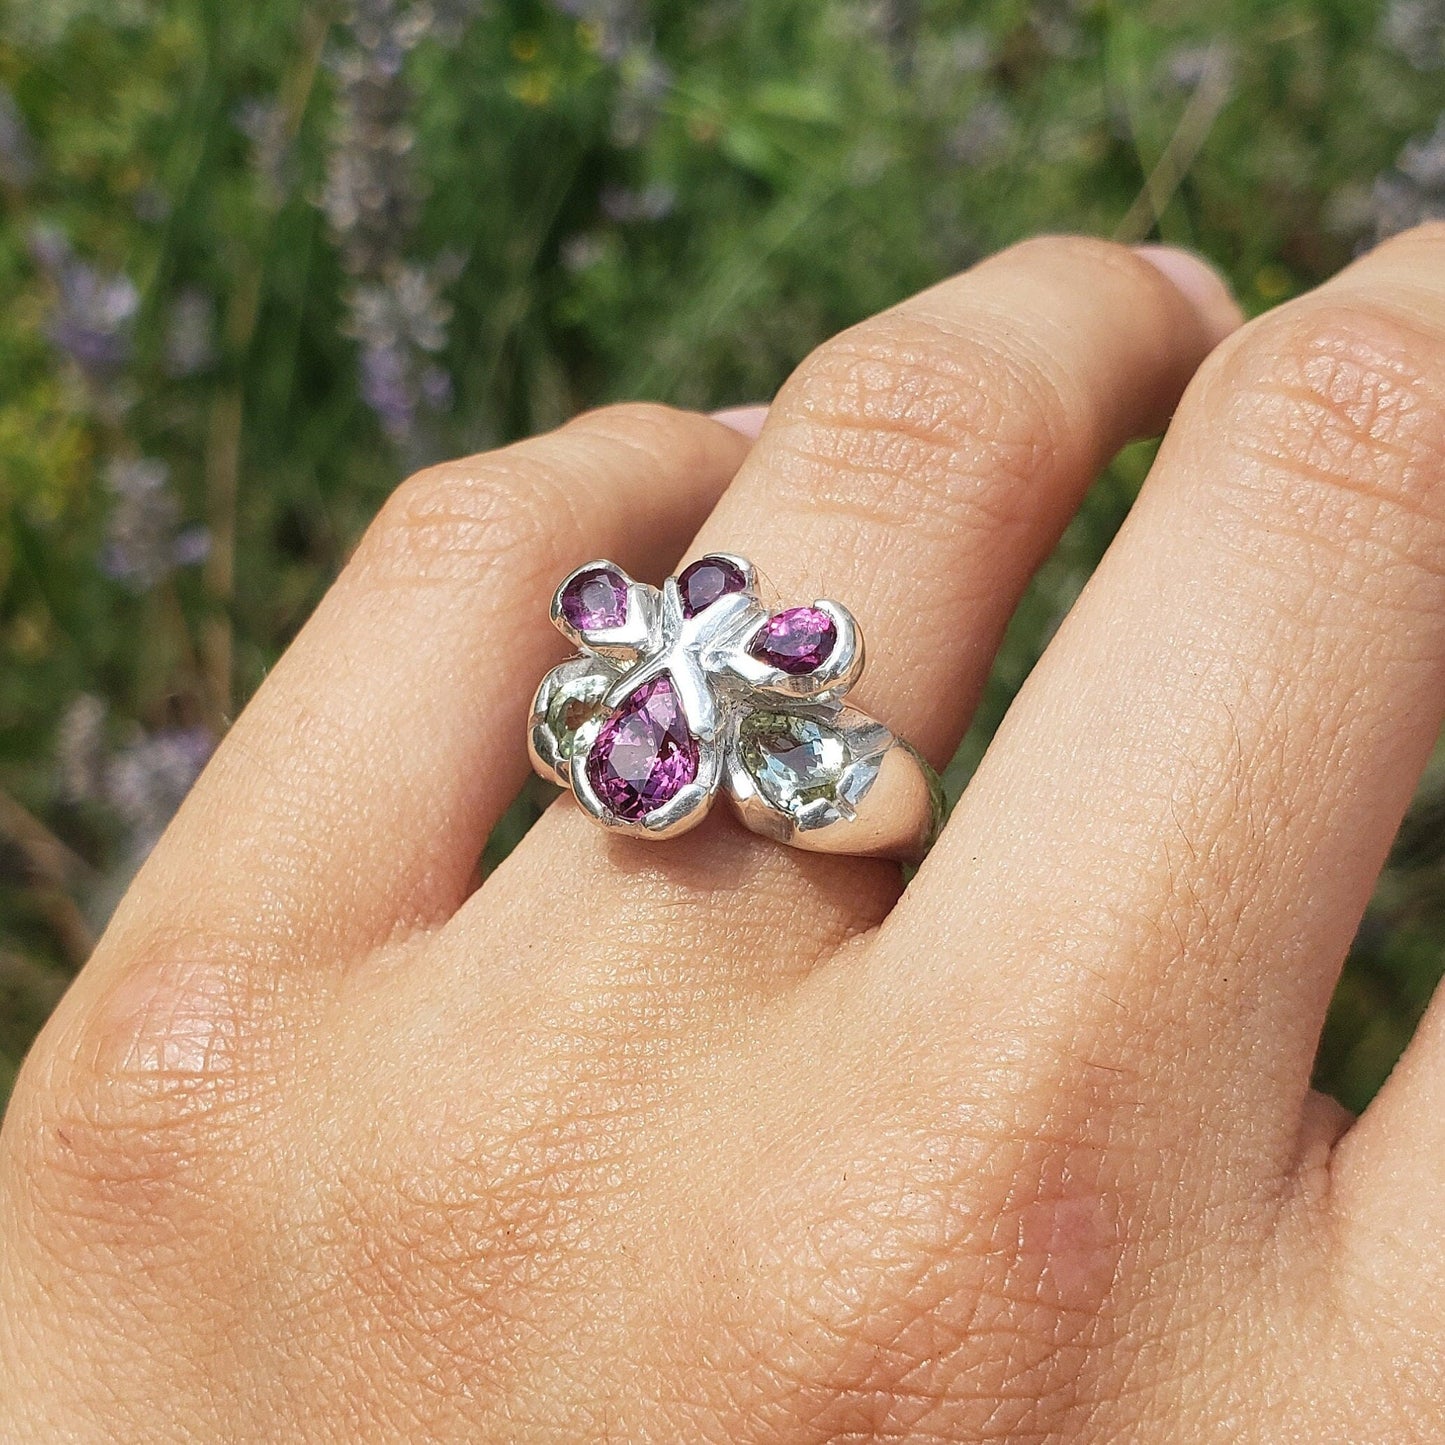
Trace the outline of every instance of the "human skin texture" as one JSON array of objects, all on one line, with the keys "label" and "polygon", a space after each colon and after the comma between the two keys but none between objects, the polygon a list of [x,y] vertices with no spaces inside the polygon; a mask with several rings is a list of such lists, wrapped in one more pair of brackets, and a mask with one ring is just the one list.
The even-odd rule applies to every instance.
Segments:
[{"label": "human skin texture", "polygon": [[[839,336],[806,359],[766,412],[719,420],[641,404],[597,410],[546,436],[420,473],[397,489],[313,618],[234,726],[23,1068],[0,1138],[0,1436],[9,1441],[1006,1442],[1370,1445],[1445,1440],[1445,1007],[1438,1000],[1384,1091],[1358,1121],[1310,1090],[1311,1064],[1334,979],[1445,711],[1445,227],[1391,240],[1317,291],[1246,325],[1215,275],[1187,254],[1064,237],[1030,240]],[[552,588],[574,565],[604,555],[653,582],[710,548],[748,555],[784,600],[838,597],[859,617],[871,661],[852,697],[942,764],[965,729],[1011,610],[1097,472],[1124,442],[1169,429],[1129,520],[1023,690],[932,853],[907,888],[888,863],[800,854],[749,835],[722,813],[665,845],[603,835],[564,797],[480,885],[475,860],[526,775],[525,716],[536,680],[567,651],[547,620]]]}]

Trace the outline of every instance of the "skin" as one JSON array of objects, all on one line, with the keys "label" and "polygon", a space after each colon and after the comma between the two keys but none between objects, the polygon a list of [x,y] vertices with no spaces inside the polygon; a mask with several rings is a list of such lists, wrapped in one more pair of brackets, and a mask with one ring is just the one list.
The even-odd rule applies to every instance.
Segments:
[{"label": "skin", "polygon": [[[1445,227],[1396,238],[1319,290],[1246,326],[1214,274],[1186,255],[1062,237],[1029,241],[842,335],[808,358],[759,421],[622,405],[508,449],[426,471],[400,487],[295,645],[233,728],[27,1062],[0,1136],[0,1434],[7,1441],[1189,1442],[1433,1442],[1445,1437],[1445,1005],[1437,1001],[1391,1081],[1357,1122],[1308,1088],[1331,985],[1445,712]],[[942,763],[963,732],[1017,597],[1111,453],[1170,424],[1136,509],[1020,696],[932,855],[905,892],[889,864],[801,855],[747,835],[722,814],[665,846],[603,837],[564,798],[479,888],[474,860],[525,773],[524,712],[537,678],[566,652],[546,617],[556,579],[598,554],[655,580],[709,547],[750,555],[785,599],[842,598],[869,636],[870,667],[854,696]]]}]

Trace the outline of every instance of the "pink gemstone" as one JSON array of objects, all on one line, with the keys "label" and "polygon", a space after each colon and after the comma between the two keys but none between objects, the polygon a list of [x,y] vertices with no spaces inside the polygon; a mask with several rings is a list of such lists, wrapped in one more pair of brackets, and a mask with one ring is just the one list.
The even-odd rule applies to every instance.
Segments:
[{"label": "pink gemstone", "polygon": [[613,814],[629,821],[639,821],[672,799],[697,776],[699,761],[698,741],[690,734],[671,680],[664,673],[635,690],[607,720],[588,754],[587,775],[595,793]]},{"label": "pink gemstone", "polygon": [[677,578],[684,616],[691,618],[725,595],[744,591],[746,580],[741,570],[728,559],[717,556],[706,556],[689,565]]},{"label": "pink gemstone", "polygon": [[786,610],[775,615],[755,634],[749,645],[749,652],[755,657],[787,673],[796,675],[814,671],[832,654],[837,638],[836,624],[828,614],[816,608],[800,607]]},{"label": "pink gemstone", "polygon": [[627,603],[626,583],[619,574],[609,568],[593,568],[575,575],[564,587],[560,602],[561,613],[578,632],[591,632],[611,629],[622,625],[626,621]]}]

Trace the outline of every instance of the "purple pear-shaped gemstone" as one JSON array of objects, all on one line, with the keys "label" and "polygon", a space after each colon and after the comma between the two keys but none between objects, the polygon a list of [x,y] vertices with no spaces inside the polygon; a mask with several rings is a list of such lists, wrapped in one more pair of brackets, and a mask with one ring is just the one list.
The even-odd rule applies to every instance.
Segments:
[{"label": "purple pear-shaped gemstone", "polygon": [[819,609],[808,607],[797,607],[780,612],[769,619],[754,637],[749,646],[752,655],[788,674],[797,675],[816,670],[832,653],[837,641],[837,629],[832,617]]},{"label": "purple pear-shaped gemstone", "polygon": [[684,616],[692,618],[723,596],[746,590],[746,579],[742,571],[725,556],[708,555],[692,563],[679,574],[677,580]]},{"label": "purple pear-shaped gemstone", "polygon": [[598,567],[579,572],[565,585],[560,600],[560,611],[579,632],[601,631],[619,627],[627,620],[627,593],[625,580],[610,568]]},{"label": "purple pear-shaped gemstone", "polygon": [[638,822],[671,800],[698,775],[699,743],[690,733],[673,684],[667,674],[661,674],[630,693],[603,726],[587,758],[587,776],[596,795],[615,816]]}]

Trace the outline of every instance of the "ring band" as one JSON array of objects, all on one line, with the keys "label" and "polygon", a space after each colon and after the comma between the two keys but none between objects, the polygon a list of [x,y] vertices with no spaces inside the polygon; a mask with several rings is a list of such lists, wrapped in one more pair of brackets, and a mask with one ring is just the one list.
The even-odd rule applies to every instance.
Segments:
[{"label": "ring band", "polygon": [[932,842],[942,815],[938,776],[908,743],[842,699],[861,674],[864,658],[862,634],[848,609],[826,599],[777,611],[764,603],[755,567],[739,555],[716,553],[700,558],[658,589],[635,580],[605,558],[578,568],[562,581],[552,600],[551,619],[579,652],[547,674],[536,692],[529,725],[529,753],[540,776],[571,790],[587,814],[604,827],[644,838],[670,838],[698,824],[723,792],[746,828],[776,841],[810,851],[919,860]]}]

